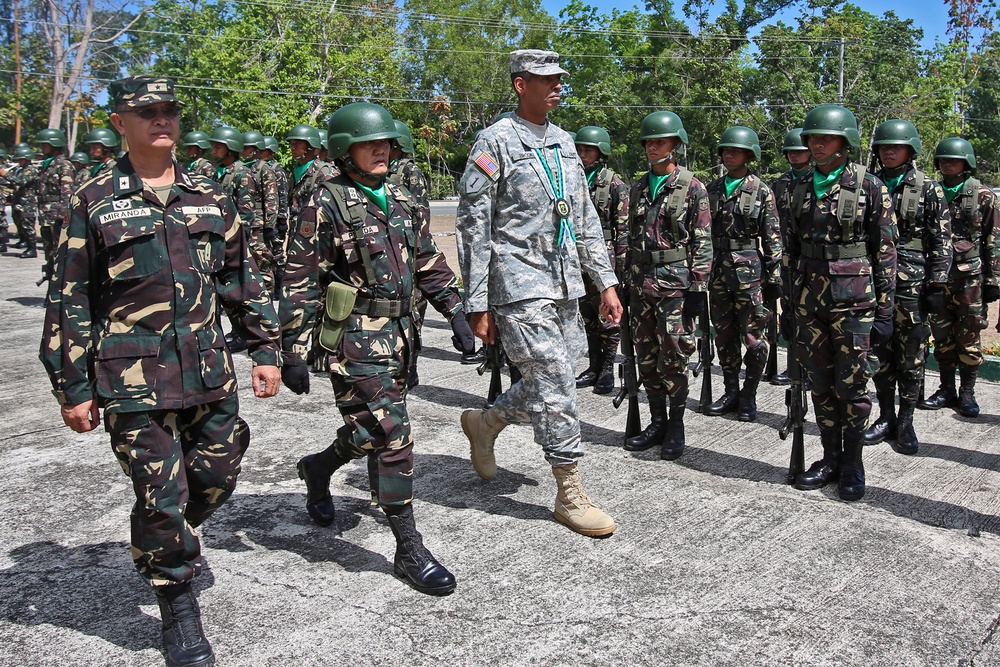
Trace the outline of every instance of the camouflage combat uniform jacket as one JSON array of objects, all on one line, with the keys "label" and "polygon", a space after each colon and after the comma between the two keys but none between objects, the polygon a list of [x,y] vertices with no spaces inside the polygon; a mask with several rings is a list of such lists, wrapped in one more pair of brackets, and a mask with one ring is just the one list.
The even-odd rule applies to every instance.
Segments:
[{"label": "camouflage combat uniform jacket", "polygon": [[254,162],[245,164],[252,174],[257,187],[258,208],[257,212],[261,219],[261,228],[267,231],[276,230],[279,207],[279,189],[278,178],[275,172],[267,163],[257,158]]},{"label": "camouflage combat uniform jacket", "polygon": [[215,165],[204,157],[199,157],[189,163],[187,169],[190,174],[203,176],[215,180],[216,169]]},{"label": "camouflage combat uniform jacket", "polygon": [[166,206],[137,177],[126,155],[111,172],[99,176],[72,197],[69,223],[63,228],[58,249],[56,274],[49,286],[40,355],[60,404],[76,405],[95,398],[109,413],[177,409],[218,401],[236,392],[237,382],[218,316],[220,303],[248,344],[254,364],[278,365],[278,324],[271,303],[262,296],[260,279],[248,258],[247,239],[232,203],[215,184],[175,166],[176,180]]},{"label": "camouflage combat uniform jacket", "polygon": [[68,213],[68,205],[74,189],[75,179],[75,171],[70,161],[63,154],[58,154],[47,163],[43,161],[39,171],[38,192],[39,220],[42,227],[58,226],[64,221]]},{"label": "camouflage combat uniform jacket", "polygon": [[412,157],[404,156],[390,164],[387,180],[395,185],[405,187],[419,206],[429,208],[429,198],[430,185],[429,180]]},{"label": "camouflage combat uniform jacket", "polygon": [[609,261],[620,282],[624,282],[627,271],[625,261],[628,244],[629,188],[621,178],[606,165],[600,165],[592,179],[588,173],[589,192],[601,223],[608,252]]},{"label": "camouflage combat uniform jacket", "polygon": [[[982,285],[997,285],[1000,277],[1000,213],[998,209],[998,198],[989,188],[981,184],[977,195],[961,192],[948,205],[952,219],[953,247],[954,256],[950,274],[952,278],[965,278],[971,275],[982,274]],[[977,196],[977,204],[970,216],[966,200],[972,196]]]},{"label": "camouflage combat uniform jacket", "polygon": [[[712,215],[712,244],[715,256],[713,267],[715,272],[725,271],[730,292],[767,284],[781,284],[780,267],[782,252],[781,230],[775,200],[770,188],[756,175],[749,173],[731,197],[725,195],[725,176],[712,181],[707,187]],[[745,199],[750,199],[756,189],[756,200],[745,202],[748,210],[741,209]]]},{"label": "camouflage combat uniform jacket", "polygon": [[277,180],[278,192],[278,207],[276,228],[278,232],[279,238],[283,240],[287,236],[289,215],[289,183],[287,174],[277,161],[273,159],[266,163],[269,168],[273,171]]},{"label": "camouflage combat uniform jacket", "polygon": [[101,162],[90,167],[88,171],[89,173],[89,178],[96,178],[102,174],[111,172],[117,163],[117,160],[113,158],[109,158],[108,160]]},{"label": "camouflage combat uniform jacket", "polygon": [[3,179],[13,187],[10,197],[11,206],[16,215],[21,215],[33,221],[37,214],[38,204],[38,186],[39,170],[37,165],[30,163],[23,168],[19,165],[11,169]]},{"label": "camouflage combat uniform jacket", "polygon": [[293,170],[290,182],[289,201],[289,239],[296,234],[301,213],[306,207],[319,185],[339,174],[339,170],[331,163],[325,162],[315,158],[310,163],[300,179],[295,182]]}]

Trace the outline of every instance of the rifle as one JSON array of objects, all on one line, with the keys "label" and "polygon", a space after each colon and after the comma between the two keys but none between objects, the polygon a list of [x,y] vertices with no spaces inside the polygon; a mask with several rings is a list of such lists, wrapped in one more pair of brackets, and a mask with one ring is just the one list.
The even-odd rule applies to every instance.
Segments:
[{"label": "rifle", "polygon": [[477,368],[477,372],[481,377],[488,369],[491,373],[490,382],[487,398],[484,408],[489,409],[494,403],[496,399],[502,392],[501,373],[503,365],[506,363],[506,355],[498,337],[493,344],[484,344],[483,350],[485,358],[481,365]]},{"label": "rifle", "polygon": [[714,349],[709,318],[709,311],[707,298],[704,309],[698,316],[698,327],[700,331],[700,336],[697,344],[698,360],[692,371],[692,375],[696,378],[701,374],[702,378],[701,389],[697,412],[704,413],[712,403],[712,368],[714,356]]},{"label": "rifle", "polygon": [[779,429],[779,437],[783,442],[791,432],[792,442],[789,466],[786,481],[790,484],[794,483],[795,477],[805,471],[804,450],[804,420],[808,410],[808,402],[801,364],[795,353],[795,335],[794,313],[790,313],[788,357],[788,375],[791,382],[786,389],[785,402],[787,409],[787,416],[785,421]]},{"label": "rifle", "polygon": [[620,328],[621,334],[621,345],[623,360],[619,367],[619,376],[621,380],[621,389],[612,402],[613,406],[618,409],[627,396],[629,402],[624,437],[627,439],[638,435],[642,429],[638,398],[638,388],[639,384],[636,366],[634,342],[630,325],[629,306],[628,295],[621,301],[623,309]]},{"label": "rifle", "polygon": [[777,321],[778,317],[777,304],[776,300],[770,300],[767,305],[771,312],[772,316],[766,330],[766,336],[769,346],[769,354],[761,380],[768,383],[777,375],[778,349],[778,328]]}]

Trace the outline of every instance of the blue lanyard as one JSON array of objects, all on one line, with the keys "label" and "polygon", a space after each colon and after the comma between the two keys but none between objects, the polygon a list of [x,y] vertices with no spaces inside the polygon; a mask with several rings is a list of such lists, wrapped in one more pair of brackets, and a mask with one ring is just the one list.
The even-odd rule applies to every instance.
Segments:
[{"label": "blue lanyard", "polygon": [[555,200],[555,209],[560,221],[559,230],[557,238],[557,246],[562,246],[567,236],[575,243],[576,238],[569,220],[569,206],[563,195],[565,190],[564,173],[558,148],[554,151],[556,159],[556,168],[557,174],[554,178],[548,163],[540,149],[533,149],[549,180]]}]

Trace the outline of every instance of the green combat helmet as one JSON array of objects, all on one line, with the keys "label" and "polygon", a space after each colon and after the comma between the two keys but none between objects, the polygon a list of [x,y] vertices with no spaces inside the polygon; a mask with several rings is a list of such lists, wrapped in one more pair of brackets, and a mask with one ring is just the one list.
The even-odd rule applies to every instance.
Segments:
[{"label": "green combat helmet", "polygon": [[25,159],[30,160],[34,159],[34,153],[30,145],[23,143],[18,143],[13,150],[13,155],[14,159]]},{"label": "green combat helmet", "polygon": [[816,107],[809,112],[805,119],[801,136],[805,137],[811,135],[831,135],[845,137],[851,148],[860,149],[860,137],[856,118],[851,111],[839,105],[825,104]]},{"label": "green combat helmet", "polygon": [[721,136],[717,151],[720,156],[723,149],[727,147],[744,149],[752,152],[755,160],[759,160],[761,155],[759,140],[757,133],[752,129],[744,126],[736,125],[726,129]]},{"label": "green combat helmet", "polygon": [[411,155],[415,153],[414,145],[412,135],[409,128],[406,123],[398,120],[393,121],[396,130],[400,136],[396,141],[403,153]]},{"label": "green combat helmet", "polygon": [[225,126],[221,126],[213,130],[210,136],[210,142],[215,143],[220,143],[226,145],[229,151],[239,154],[243,148],[243,135],[236,128]]},{"label": "green combat helmet", "polygon": [[789,151],[807,151],[808,147],[804,143],[802,136],[803,128],[794,128],[787,132],[783,140],[782,153],[786,153]]},{"label": "green combat helmet", "polygon": [[64,132],[60,129],[50,129],[40,130],[36,135],[34,143],[37,145],[44,144],[48,144],[56,148],[62,148],[66,146],[67,142]]},{"label": "green combat helmet", "polygon": [[586,126],[581,128],[577,131],[573,142],[577,145],[591,146],[596,147],[605,158],[610,157],[611,153],[610,137],[607,131],[603,128],[596,126]]},{"label": "green combat helmet", "polygon": [[949,137],[940,141],[935,150],[934,157],[934,165],[935,169],[939,169],[939,160],[942,158],[952,158],[965,160],[970,172],[975,175],[977,167],[975,153],[973,147],[967,140],[960,137]]},{"label": "green combat helmet", "polygon": [[401,135],[396,129],[390,113],[383,107],[374,103],[358,102],[339,107],[331,116],[328,123],[328,142],[329,157],[333,159],[343,158],[353,144],[384,139],[398,139]]},{"label": "green combat helmet", "polygon": [[878,125],[875,130],[874,135],[873,146],[888,145],[906,145],[912,147],[914,155],[922,155],[922,144],[916,128],[910,121],[899,119],[890,119]]},{"label": "green combat helmet", "polygon": [[91,164],[91,160],[89,154],[81,151],[79,151],[72,154],[70,158],[70,162],[82,166],[88,166]]},{"label": "green combat helmet", "polygon": [[264,136],[260,131],[250,130],[242,134],[244,148],[250,146],[260,149],[266,148],[265,140]]},{"label": "green combat helmet", "polygon": [[275,154],[279,153],[279,146],[277,141],[275,137],[271,136],[265,136],[265,148]]},{"label": "green combat helmet", "polygon": [[669,111],[657,111],[646,116],[641,123],[640,136],[640,142],[644,144],[645,140],[657,138],[679,137],[681,145],[687,145],[688,136],[678,115]]},{"label": "green combat helmet", "polygon": [[320,138],[320,148],[327,149],[328,151],[328,131],[325,129],[318,129],[318,133]]},{"label": "green combat helmet", "polygon": [[111,130],[107,128],[96,128],[89,131],[84,138],[83,143],[87,145],[95,144],[99,144],[111,149],[119,147],[119,140],[117,135]]},{"label": "green combat helmet", "polygon": [[286,137],[286,141],[297,140],[305,141],[313,148],[320,148],[322,144],[320,132],[317,128],[306,124],[297,124],[290,129]]},{"label": "green combat helmet", "polygon": [[210,149],[211,147],[209,135],[201,131],[191,131],[184,135],[182,142],[183,147],[196,146],[204,150]]}]

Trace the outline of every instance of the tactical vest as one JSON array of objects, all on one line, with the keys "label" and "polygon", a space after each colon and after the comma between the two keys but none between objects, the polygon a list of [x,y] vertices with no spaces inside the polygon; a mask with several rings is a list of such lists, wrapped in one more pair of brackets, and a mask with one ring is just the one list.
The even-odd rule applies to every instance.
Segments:
[{"label": "tactical vest", "polygon": [[[668,196],[666,202],[666,215],[670,223],[670,231],[671,239],[680,246],[682,222],[687,213],[687,194],[694,176],[692,172],[683,167],[677,166],[678,172],[674,187]],[[679,247],[671,249],[643,252],[644,263],[653,266],[675,263],[687,260],[687,251],[685,247]],[[654,223],[660,209],[651,206],[647,212],[645,224],[647,228]],[[645,235],[643,235],[643,244],[645,247]]]},{"label": "tactical vest", "polygon": [[[867,255],[866,243],[859,240],[859,231],[854,227],[860,196],[867,170],[864,165],[854,164],[857,178],[855,187],[849,188],[842,186],[838,195],[838,218],[841,229],[841,243],[816,245],[806,242],[800,242],[800,254],[813,259],[833,260],[859,258]],[[796,183],[792,198],[790,230],[794,235],[798,236],[798,222],[804,211],[804,201],[809,189],[812,188],[812,179],[800,178]]]},{"label": "tactical vest", "polygon": [[[599,215],[602,216],[610,204],[612,179],[614,178],[614,173],[605,165],[601,169],[596,178],[598,185],[592,195],[592,200]],[[612,230],[605,228],[603,231],[605,241],[613,241]]]},{"label": "tactical vest", "polygon": [[[306,200],[311,196],[311,193],[315,192],[317,185],[316,185],[322,171],[322,167],[317,167],[309,176],[299,183],[303,185],[293,183],[292,190],[292,194],[297,194],[300,190],[304,192],[306,196],[299,198],[299,201]],[[291,203],[292,197],[289,196],[290,215],[296,216],[300,213],[300,208],[291,209]],[[315,161],[312,166],[316,166]],[[294,172],[292,177],[294,180]]]},{"label": "tactical vest", "polygon": [[[763,182],[757,177],[749,173],[746,178],[751,179],[751,190],[744,189],[745,183],[741,184],[739,189],[740,195],[736,211],[749,225],[745,225],[741,236],[736,239],[713,237],[713,246],[714,250],[728,250],[732,251],[754,249],[758,248],[756,239],[760,234],[759,220],[764,207],[758,205]],[[713,220],[721,209],[722,199],[719,191],[709,191],[710,209]]]},{"label": "tactical vest", "polygon": [[958,196],[962,197],[961,210],[969,232],[969,239],[973,244],[971,248],[964,252],[957,252],[954,257],[958,260],[968,260],[979,255],[981,239],[981,224],[977,224],[979,191],[982,183],[976,178],[968,178]]},{"label": "tactical vest", "polygon": [[925,174],[919,170],[915,170],[914,182],[913,186],[905,185],[901,196],[896,199],[894,208],[897,218],[897,223],[899,230],[899,240],[896,247],[920,252],[924,252],[923,238],[914,235],[918,228],[920,219],[923,215],[925,202],[924,192]]}]

